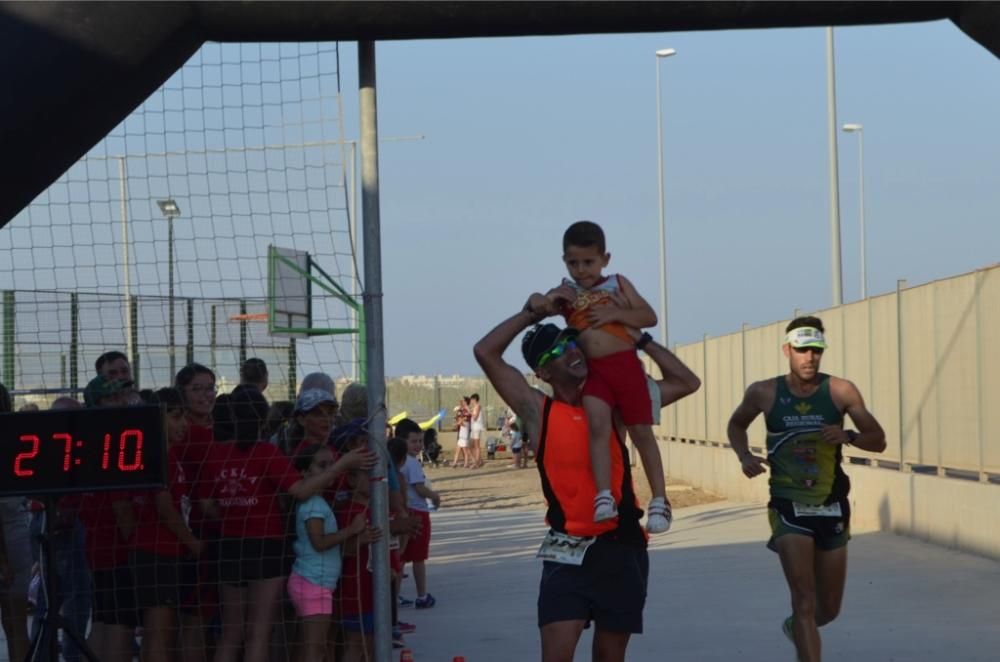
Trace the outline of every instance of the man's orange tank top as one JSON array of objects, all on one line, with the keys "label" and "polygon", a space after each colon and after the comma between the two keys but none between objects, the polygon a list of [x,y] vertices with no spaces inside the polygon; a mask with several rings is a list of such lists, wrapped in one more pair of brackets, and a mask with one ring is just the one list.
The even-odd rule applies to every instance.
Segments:
[{"label": "man's orange tank top", "polygon": [[591,468],[587,419],[583,409],[545,397],[536,462],[540,473],[543,491],[548,505],[546,520],[550,527],[558,532],[584,537],[614,534],[618,537],[644,541],[645,534],[639,523],[642,514],[635,496],[628,461],[628,450],[614,430],[609,441],[611,464],[611,490],[619,511],[619,518],[595,523],[593,519],[596,490]]},{"label": "man's orange tank top", "polygon": [[[588,314],[591,309],[612,304],[612,293],[621,291],[621,281],[619,275],[615,274],[607,276],[600,282],[589,289],[583,288],[570,279],[564,279],[563,283],[570,286],[576,294],[575,301],[564,303],[560,311],[566,320],[568,326],[572,327],[582,332],[591,327]],[[599,327],[600,330],[619,338],[629,345],[634,343],[625,326],[617,321]]]}]

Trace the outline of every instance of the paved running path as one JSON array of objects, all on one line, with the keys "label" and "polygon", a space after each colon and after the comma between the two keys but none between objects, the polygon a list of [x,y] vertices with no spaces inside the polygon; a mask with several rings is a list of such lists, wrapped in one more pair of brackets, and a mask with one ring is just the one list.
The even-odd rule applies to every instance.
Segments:
[{"label": "paved running path", "polygon": [[[780,632],[780,621],[789,612],[787,593],[775,555],[763,547],[767,526],[764,506],[722,502],[679,510],[672,532],[655,538],[651,547],[650,593],[645,614],[646,634],[633,638],[627,659],[641,661],[718,662],[794,661],[793,649]],[[848,584],[841,618],[822,631],[826,661],[875,662],[993,661],[1000,655],[1000,563],[890,534],[856,534],[851,544]],[[455,655],[463,655],[467,662],[497,662],[539,659],[535,604],[541,564],[532,557],[544,530],[540,512],[506,511],[444,511],[433,514],[433,534],[428,573],[430,590],[439,603],[428,611],[400,610],[400,617],[419,628],[406,639],[416,662],[452,662]],[[585,633],[575,659],[589,660],[589,634]],[[412,579],[406,579],[403,594],[413,597]]]}]

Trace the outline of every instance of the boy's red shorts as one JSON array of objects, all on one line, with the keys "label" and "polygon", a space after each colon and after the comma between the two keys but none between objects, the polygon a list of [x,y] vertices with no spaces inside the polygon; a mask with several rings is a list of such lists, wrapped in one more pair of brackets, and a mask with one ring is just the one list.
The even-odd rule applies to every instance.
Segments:
[{"label": "boy's red shorts", "polygon": [[429,545],[431,534],[431,521],[429,512],[409,509],[410,516],[420,521],[422,526],[420,533],[410,537],[408,542],[401,555],[401,559],[402,563],[427,560],[429,556]]},{"label": "boy's red shorts", "polygon": [[587,359],[588,375],[581,395],[599,398],[613,408],[618,407],[625,426],[653,424],[652,408],[645,370],[635,350],[627,350],[602,357]]}]

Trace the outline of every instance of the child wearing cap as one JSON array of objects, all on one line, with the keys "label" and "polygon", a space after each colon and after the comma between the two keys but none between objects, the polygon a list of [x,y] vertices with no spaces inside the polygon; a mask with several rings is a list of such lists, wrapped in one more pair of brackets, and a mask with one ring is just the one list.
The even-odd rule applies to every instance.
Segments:
[{"label": "child wearing cap", "polygon": [[293,412],[293,427],[289,433],[289,439],[292,445],[291,457],[297,457],[308,445],[322,445],[328,443],[339,409],[339,405],[336,399],[327,390],[316,388],[310,388],[302,391],[296,400]]},{"label": "child wearing cap", "polygon": [[587,359],[588,375],[583,391],[583,403],[588,419],[590,456],[597,493],[594,503],[594,521],[599,522],[617,517],[617,510],[610,484],[610,452],[608,441],[611,437],[613,409],[617,409],[641,457],[653,497],[647,509],[647,529],[651,534],[668,531],[671,521],[671,510],[666,495],[662,463],[652,426],[654,420],[646,373],[636,351],[651,339],[645,333],[637,343],[628,330],[656,326],[656,314],[627,278],[619,274],[604,275],[603,270],[610,261],[603,231],[595,222],[581,221],[570,225],[563,237],[563,260],[571,278],[567,279],[547,296],[549,312],[560,312],[578,335],[540,355],[535,369],[561,354],[569,343],[578,342]]}]

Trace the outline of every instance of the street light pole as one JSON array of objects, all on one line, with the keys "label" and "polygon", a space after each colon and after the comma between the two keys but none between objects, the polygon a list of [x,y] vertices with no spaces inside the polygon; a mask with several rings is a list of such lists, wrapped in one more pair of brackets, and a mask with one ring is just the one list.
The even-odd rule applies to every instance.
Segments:
[{"label": "street light pole", "polygon": [[663,134],[663,123],[661,97],[661,84],[660,63],[662,59],[676,54],[676,50],[671,48],[656,50],[656,102],[657,124],[658,170],[659,233],[659,268],[661,301],[660,312],[660,330],[661,342],[664,347],[669,346],[668,339],[668,308],[665,213],[664,198]]},{"label": "street light pole", "polygon": [[828,27],[826,35],[827,55],[828,136],[828,153],[830,210],[830,225],[831,275],[833,305],[838,306],[843,303],[842,290],[842,268],[841,237],[839,207],[839,183],[837,137],[836,103],[834,47],[834,35],[832,27]]},{"label": "street light pole", "polygon": [[176,374],[175,321],[174,282],[174,246],[173,223],[174,218],[180,216],[180,210],[175,200],[169,199],[156,201],[168,224],[168,345],[170,377],[171,382]]},{"label": "street light pole", "polygon": [[859,144],[859,217],[860,249],[860,296],[862,300],[867,299],[867,264],[866,241],[865,208],[864,185],[864,163],[863,134],[864,128],[862,124],[845,124],[842,128],[845,133],[857,133]]}]

